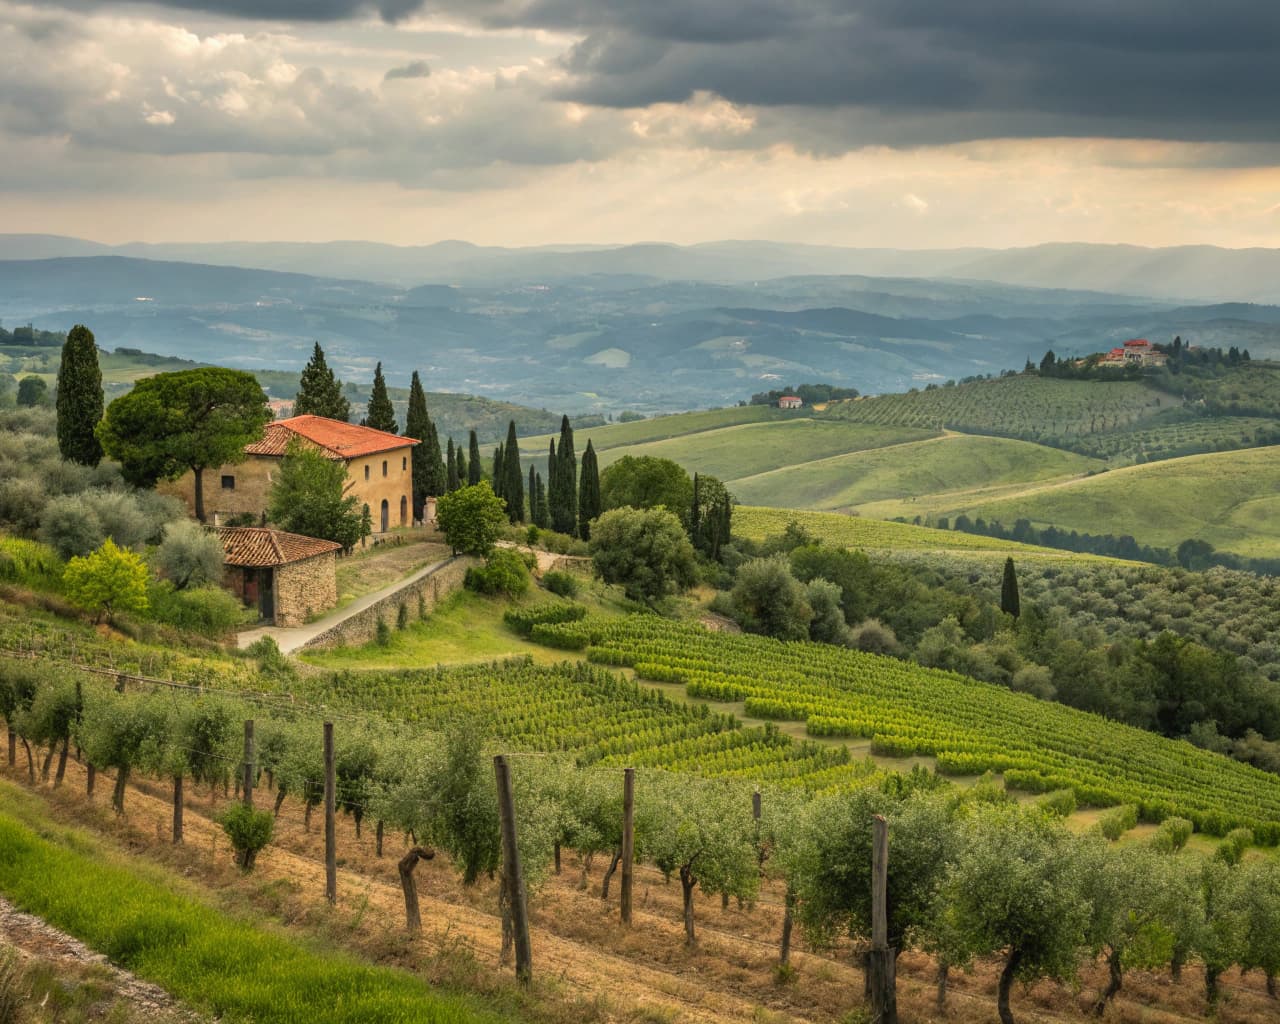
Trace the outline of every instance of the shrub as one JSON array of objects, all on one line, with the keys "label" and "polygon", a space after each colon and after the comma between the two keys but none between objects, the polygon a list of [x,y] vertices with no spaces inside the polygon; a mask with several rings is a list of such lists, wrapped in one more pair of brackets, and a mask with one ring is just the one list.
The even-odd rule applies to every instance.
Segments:
[{"label": "shrub", "polygon": [[1051,815],[1065,818],[1074,813],[1077,807],[1077,800],[1074,791],[1069,789],[1059,789],[1046,794],[1037,800],[1037,805],[1043,810]]},{"label": "shrub", "polygon": [[556,595],[568,598],[576,597],[580,589],[578,581],[574,576],[566,572],[556,570],[552,570],[545,573],[542,578],[542,583],[545,588]]},{"label": "shrub", "polygon": [[496,548],[490,554],[483,567],[469,569],[466,575],[465,584],[467,588],[483,594],[517,596],[527,591],[530,583],[529,569],[524,557],[518,552],[509,548]]},{"label": "shrub", "polygon": [[805,587],[792,575],[788,560],[779,554],[746,562],[739,570],[731,595],[737,621],[748,631],[788,640],[808,639],[813,610],[808,602]]},{"label": "shrub", "polygon": [[540,532],[539,528],[535,525],[530,524],[527,528],[524,539],[526,543],[532,546],[538,543]]},{"label": "shrub", "polygon": [[679,519],[671,512],[663,508],[646,509],[616,508],[603,514],[595,521],[589,546],[597,574],[608,583],[621,584],[628,599],[653,606],[695,584],[697,578],[694,552]]},{"label": "shrub", "polygon": [[385,647],[389,646],[391,641],[391,631],[385,620],[379,617],[376,624],[375,631],[375,642],[378,646]]},{"label": "shrub", "polygon": [[67,594],[72,602],[94,613],[99,619],[104,613],[110,621],[117,612],[141,612],[147,610],[147,568],[138,555],[120,548],[108,537],[101,547],[87,556],[72,558],[64,569],[63,578]]},{"label": "shrub", "polygon": [[236,862],[246,871],[252,871],[258,853],[271,842],[275,817],[270,811],[252,809],[239,802],[229,807],[218,819],[236,854]]},{"label": "shrub", "polygon": [[1113,842],[1119,839],[1123,834],[1136,826],[1138,821],[1138,809],[1136,805],[1126,804],[1112,809],[1102,816],[1099,822],[1099,828],[1104,837]]},{"label": "shrub", "polygon": [[62,559],[71,559],[85,556],[100,546],[106,538],[106,532],[95,510],[82,495],[65,495],[50,499],[44,507],[39,533],[40,539],[55,550]]},{"label": "shrub", "polygon": [[1236,828],[1228,832],[1216,852],[1216,858],[1231,866],[1239,864],[1247,848],[1253,844],[1254,838],[1252,831],[1246,828]]},{"label": "shrub", "polygon": [[61,583],[62,565],[55,552],[47,546],[34,541],[12,538],[0,537],[0,580],[16,583],[35,589],[57,588]]},{"label": "shrub", "polygon": [[507,521],[504,501],[495,495],[487,480],[478,484],[466,487],[440,497],[437,504],[437,524],[455,553],[478,555],[488,555]]},{"label": "shrub", "polygon": [[167,523],[163,530],[163,539],[155,554],[154,561],[156,568],[171,582],[176,590],[218,584],[223,577],[224,551],[218,537],[190,520]]},{"label": "shrub", "polygon": [[408,606],[402,602],[398,608],[396,628],[401,631],[405,630],[408,625]]},{"label": "shrub", "polygon": [[212,638],[222,637],[244,621],[242,604],[231,594],[216,587],[201,587],[178,591],[169,581],[158,581],[147,590],[151,616],[156,621]]},{"label": "shrub", "polygon": [[901,651],[901,647],[892,628],[877,619],[872,618],[864,621],[850,631],[850,641],[853,647],[864,652],[885,655],[894,655]]},{"label": "shrub", "polygon": [[1158,851],[1166,853],[1173,853],[1181,850],[1190,838],[1194,830],[1193,823],[1187,819],[1179,817],[1167,817],[1159,826],[1152,840],[1152,844]]}]

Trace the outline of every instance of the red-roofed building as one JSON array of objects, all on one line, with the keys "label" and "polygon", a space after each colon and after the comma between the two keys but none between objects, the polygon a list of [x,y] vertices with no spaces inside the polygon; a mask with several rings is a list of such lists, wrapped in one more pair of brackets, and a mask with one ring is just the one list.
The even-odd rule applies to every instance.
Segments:
[{"label": "red-roofed building", "polygon": [[777,402],[778,407],[782,409],[797,409],[803,407],[803,401],[800,397],[792,395],[784,395],[779,398]]},{"label": "red-roofed building", "polygon": [[313,615],[330,609],[337,603],[336,556],[341,546],[333,542],[265,528],[219,528],[216,533],[224,548],[227,586],[248,606],[257,607],[263,619],[277,626],[294,626],[303,624]]},{"label": "red-roofed building", "polygon": [[[245,447],[246,460],[204,473],[204,497],[206,513],[211,525],[220,526],[233,519],[250,519],[257,523],[264,521],[273,477],[290,443],[296,441],[312,446],[327,458],[345,463],[351,492],[370,509],[374,533],[383,533],[395,527],[408,525],[423,512],[411,508],[413,490],[411,450],[419,441],[371,428],[312,415],[303,415],[268,423],[261,439]],[[194,481],[189,472],[170,488],[194,509]]]},{"label": "red-roofed building", "polygon": [[1099,365],[1121,367],[1128,365],[1151,366],[1163,366],[1167,360],[1167,356],[1157,350],[1148,339],[1130,339],[1124,342],[1123,346],[1112,348],[1108,354],[1100,360]]}]

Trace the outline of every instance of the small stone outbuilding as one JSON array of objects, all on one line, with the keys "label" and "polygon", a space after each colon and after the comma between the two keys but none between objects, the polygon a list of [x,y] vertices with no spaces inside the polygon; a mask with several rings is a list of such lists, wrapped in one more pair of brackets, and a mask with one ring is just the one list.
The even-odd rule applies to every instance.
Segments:
[{"label": "small stone outbuilding", "polygon": [[341,545],[333,542],[266,528],[236,527],[215,530],[224,547],[226,584],[247,607],[257,607],[263,621],[286,627],[302,625],[312,616],[331,609],[337,604],[336,557]]}]

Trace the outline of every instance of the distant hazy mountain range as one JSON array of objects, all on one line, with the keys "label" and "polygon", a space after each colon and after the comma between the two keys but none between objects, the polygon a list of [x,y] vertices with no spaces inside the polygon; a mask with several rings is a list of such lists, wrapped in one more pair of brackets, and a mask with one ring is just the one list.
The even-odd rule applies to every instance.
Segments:
[{"label": "distant hazy mountain range", "polygon": [[1096,291],[1188,301],[1280,302],[1280,249],[1227,249],[1210,246],[1150,247],[1062,243],[1003,250],[976,248],[925,250],[850,248],[755,241],[725,241],[683,246],[658,243],[611,246],[484,247],[458,241],[403,247],[369,242],[287,243],[198,243],[105,245],[84,240],[44,235],[0,235],[0,260],[108,255],[264,269],[410,286],[425,283],[489,284],[550,281],[595,274],[630,275],[659,279],[735,283],[808,275],[937,278],[983,281],[1031,287]]},{"label": "distant hazy mountain range", "polygon": [[299,368],[318,339],[345,376],[363,380],[380,359],[396,384],[421,369],[429,388],[478,394],[571,411],[669,410],[727,404],[776,386],[823,379],[874,394],[1016,367],[1052,348],[1060,355],[1088,353],[1134,336],[1249,348],[1255,356],[1280,356],[1280,307],[1254,303],[1280,299],[1280,251],[1060,245],[1021,250],[859,250],[754,242],[726,242],[692,246],[484,248],[454,241],[409,249],[363,242],[108,246],[52,236],[0,235],[0,321],[63,331],[76,322],[89,323],[105,347],[128,347],[251,368]]}]

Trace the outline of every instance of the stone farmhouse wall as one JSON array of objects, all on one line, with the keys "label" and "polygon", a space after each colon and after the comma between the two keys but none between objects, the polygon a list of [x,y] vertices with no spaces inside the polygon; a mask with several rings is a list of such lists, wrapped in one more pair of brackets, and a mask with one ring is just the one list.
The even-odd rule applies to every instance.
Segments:
[{"label": "stone farmhouse wall", "polygon": [[437,605],[451,594],[461,589],[468,568],[481,564],[480,559],[456,555],[432,573],[404,587],[364,610],[353,615],[313,638],[305,647],[311,649],[361,645],[375,638],[379,620],[385,622],[389,628],[396,628],[400,607],[405,606],[409,622],[425,618]]},{"label": "stone farmhouse wall", "polygon": [[274,571],[275,625],[288,627],[302,625],[314,614],[329,610],[337,604],[338,597],[336,581],[336,553],[329,552],[314,557],[276,567]]}]

